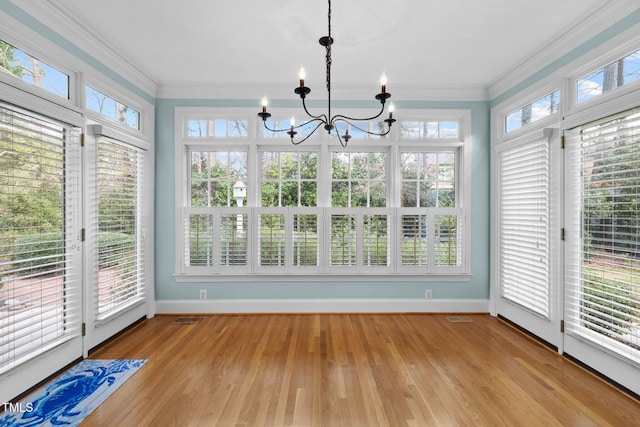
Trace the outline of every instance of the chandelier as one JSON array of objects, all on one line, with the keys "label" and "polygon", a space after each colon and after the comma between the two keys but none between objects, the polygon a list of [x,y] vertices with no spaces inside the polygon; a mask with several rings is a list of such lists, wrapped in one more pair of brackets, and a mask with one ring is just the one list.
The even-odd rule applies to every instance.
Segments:
[{"label": "chandelier", "polygon": [[[331,47],[334,41],[331,35],[331,0],[328,0],[328,35],[320,38],[319,43],[325,48],[327,100],[327,113],[318,115],[311,114],[307,108],[305,100],[311,89],[305,86],[304,80],[306,76],[304,68],[300,68],[299,79],[299,86],[294,89],[295,93],[300,96],[305,113],[309,116],[309,120],[296,126],[293,116],[288,129],[275,129],[268,126],[267,119],[272,116],[267,110],[268,101],[265,96],[262,101],[262,111],[257,114],[262,119],[265,129],[272,132],[285,132],[290,136],[292,144],[297,145],[305,141],[322,126],[329,135],[334,128],[336,135],[342,146],[346,147],[349,140],[352,136],[349,132],[350,126],[362,132],[370,135],[379,136],[387,135],[390,131],[392,124],[396,121],[393,117],[394,106],[391,102],[388,109],[389,113],[388,118],[383,120],[386,126],[382,125],[381,132],[373,132],[368,129],[362,129],[353,122],[359,122],[375,120],[383,114],[386,102],[392,95],[386,91],[387,78],[384,73],[381,79],[381,92],[374,96],[381,104],[380,110],[375,116],[364,118],[354,118],[339,114],[331,115]],[[303,138],[296,141],[297,129],[305,127],[314,124],[313,130]],[[337,127],[338,122],[347,123],[345,133],[341,135]]]}]

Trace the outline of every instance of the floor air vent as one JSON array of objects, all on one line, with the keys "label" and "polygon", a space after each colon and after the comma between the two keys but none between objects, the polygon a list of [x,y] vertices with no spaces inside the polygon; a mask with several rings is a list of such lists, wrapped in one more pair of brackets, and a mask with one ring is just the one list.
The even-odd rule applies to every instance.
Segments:
[{"label": "floor air vent", "polygon": [[202,317],[178,317],[172,322],[173,324],[188,325],[195,324],[199,323],[202,319]]},{"label": "floor air vent", "polygon": [[452,323],[472,323],[473,321],[470,317],[466,316],[451,316],[447,317],[447,320]]}]

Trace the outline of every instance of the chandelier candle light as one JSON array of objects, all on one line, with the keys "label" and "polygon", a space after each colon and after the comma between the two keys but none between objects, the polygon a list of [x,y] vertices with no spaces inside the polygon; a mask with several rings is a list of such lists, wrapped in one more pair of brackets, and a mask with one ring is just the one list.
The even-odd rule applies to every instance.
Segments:
[{"label": "chandelier candle light", "polygon": [[[367,129],[363,129],[355,125],[354,122],[369,121],[376,119],[383,114],[386,102],[392,95],[386,91],[387,79],[384,73],[381,79],[381,92],[374,97],[381,103],[381,110],[374,116],[366,118],[354,118],[339,114],[331,116],[331,46],[334,41],[331,35],[331,0],[328,0],[328,35],[320,38],[319,43],[326,49],[326,85],[328,94],[327,103],[327,114],[314,115],[308,111],[305,100],[311,89],[305,86],[304,80],[306,76],[305,70],[301,67],[299,74],[299,86],[294,89],[295,93],[299,95],[305,112],[311,119],[296,126],[294,116],[291,120],[289,129],[271,129],[267,123],[267,119],[272,115],[267,111],[268,101],[265,96],[262,101],[262,111],[257,114],[263,121],[264,127],[271,132],[285,132],[290,136],[292,144],[297,145],[307,140],[321,125],[330,135],[332,130],[336,128],[336,133],[341,145],[345,148],[351,136],[349,132],[350,126],[365,133],[376,136],[383,136],[389,134],[392,124],[396,121],[393,117],[394,106],[391,102],[388,109],[389,113],[388,118],[383,120],[387,127],[380,132],[372,132]],[[296,130],[311,124],[315,124],[315,128],[301,140],[295,141]],[[343,122],[347,124],[345,132],[342,136],[336,126],[337,122]]]}]

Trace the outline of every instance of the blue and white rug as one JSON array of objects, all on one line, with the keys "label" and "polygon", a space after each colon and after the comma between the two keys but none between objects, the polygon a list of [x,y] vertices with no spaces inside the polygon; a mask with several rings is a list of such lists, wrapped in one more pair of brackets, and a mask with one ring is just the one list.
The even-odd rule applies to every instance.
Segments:
[{"label": "blue and white rug", "polygon": [[5,407],[8,411],[0,414],[0,427],[53,426],[76,426],[138,370],[148,360],[142,360],[122,359],[124,360],[84,360],[59,376],[51,383],[36,391],[18,403]]}]

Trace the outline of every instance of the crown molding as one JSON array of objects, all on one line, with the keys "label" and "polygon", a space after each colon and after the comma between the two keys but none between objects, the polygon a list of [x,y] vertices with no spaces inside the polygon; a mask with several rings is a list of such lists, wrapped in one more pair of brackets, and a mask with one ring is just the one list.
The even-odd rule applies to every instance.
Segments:
[{"label": "crown molding", "polygon": [[[271,99],[278,99],[295,101],[299,99],[295,93],[293,84],[288,85],[268,83],[260,84],[237,83],[216,85],[187,82],[175,84],[160,84],[156,94],[157,98],[176,99],[256,99],[259,106],[259,101],[264,95]],[[488,93],[486,87],[468,86],[419,87],[407,85],[394,85],[389,88],[393,95],[393,100],[397,102],[406,101],[488,101]],[[371,85],[355,85],[333,84],[331,97],[335,100],[373,100],[376,88],[372,89]],[[317,90],[314,86],[308,99],[326,99],[326,91],[320,84]]]},{"label": "crown molding", "polygon": [[640,8],[640,0],[631,0],[631,1],[608,3],[597,7],[586,12],[577,24],[558,32],[551,43],[531,55],[490,84],[488,88],[488,97],[492,100],[505,93],[536,73],[572,51]]},{"label": "crown molding", "polygon": [[[71,44],[99,62],[106,68],[110,69],[141,90],[150,95],[154,96],[158,85],[155,80],[137,67],[135,63],[99,39],[81,22],[76,19],[63,7],[59,5],[55,5],[48,1],[34,0],[21,0],[15,4],[26,13],[65,39]],[[102,73],[102,70],[93,68]]]}]

